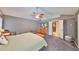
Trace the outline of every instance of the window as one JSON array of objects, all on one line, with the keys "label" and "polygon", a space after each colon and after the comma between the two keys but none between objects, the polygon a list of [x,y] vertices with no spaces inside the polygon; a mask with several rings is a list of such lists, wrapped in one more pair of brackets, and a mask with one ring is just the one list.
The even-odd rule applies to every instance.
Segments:
[{"label": "window", "polygon": [[2,28],[2,17],[0,17],[0,28]]}]

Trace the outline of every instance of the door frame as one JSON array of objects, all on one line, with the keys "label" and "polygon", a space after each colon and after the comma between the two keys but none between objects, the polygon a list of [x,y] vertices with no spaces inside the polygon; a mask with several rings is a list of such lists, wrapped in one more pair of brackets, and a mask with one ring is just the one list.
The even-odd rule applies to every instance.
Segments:
[{"label": "door frame", "polygon": [[[59,28],[58,33],[59,31],[59,36],[57,36],[63,39],[64,38],[63,35],[63,31],[64,33],[63,28],[63,20],[55,20],[53,21],[52,22],[52,23],[56,21],[60,22],[59,23]],[[52,29],[52,36],[53,34],[53,27]]]}]

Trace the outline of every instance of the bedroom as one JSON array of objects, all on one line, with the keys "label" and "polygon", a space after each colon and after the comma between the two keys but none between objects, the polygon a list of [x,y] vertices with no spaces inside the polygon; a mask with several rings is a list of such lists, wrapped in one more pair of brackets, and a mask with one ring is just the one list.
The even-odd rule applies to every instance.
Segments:
[{"label": "bedroom", "polygon": [[[73,50],[78,50],[77,48],[73,48],[70,44],[70,43],[65,42],[65,41],[60,39],[57,37],[53,37],[52,32],[53,34],[52,25],[52,21],[54,20],[58,20],[56,19],[61,20],[65,20],[63,21],[67,23],[65,26],[64,24],[62,25],[68,28],[65,28],[64,33],[65,34],[61,33],[60,34],[62,35],[63,39],[65,35],[69,35],[75,38],[77,38],[75,33],[76,33],[75,29],[75,24],[76,20],[74,20],[73,15],[73,14],[77,13],[78,9],[78,8],[71,7],[69,8],[64,7],[60,8],[62,7],[58,8],[59,7],[52,8],[54,7],[49,8],[45,8],[37,7],[39,8],[35,7],[0,7],[1,13],[0,12],[2,21],[0,19],[1,24],[0,22],[1,29],[2,27],[4,31],[5,29],[7,33],[7,30],[12,36],[10,37],[9,35],[8,37],[10,41],[11,41],[11,45],[12,43],[11,47],[7,47],[9,45],[5,45],[3,48],[2,44],[0,47],[0,51],[1,49],[3,50],[7,50],[11,51],[10,49],[14,50],[18,50],[16,49],[20,50],[20,48],[23,49],[27,48],[25,45],[27,42],[29,45],[29,46],[33,44],[33,42],[28,43],[27,41],[26,40],[25,44],[22,44],[25,42],[22,42],[22,34],[24,38],[25,34],[26,36],[25,32],[26,33],[28,34],[26,38],[25,36],[25,40],[28,36],[29,41],[32,37],[33,39],[35,43],[36,40],[34,40],[34,37],[31,36],[35,35],[37,39],[39,37],[41,39],[43,39],[43,43],[42,43],[39,41],[37,45],[39,46],[34,47],[34,51],[37,50],[38,50],[44,46],[46,45],[47,48],[44,48],[40,50],[43,51],[54,51],[67,50],[65,51],[70,50],[71,52],[71,50],[75,51]],[[35,12],[39,12],[44,14],[40,14],[44,16],[45,15],[46,19],[45,17],[43,22],[43,19],[39,20],[41,19],[36,19],[39,17],[34,18],[35,16],[34,11]],[[18,39],[20,39],[21,43],[20,41],[20,43],[18,42],[20,40],[15,41],[17,40],[15,40],[12,39],[14,38],[15,39],[15,38],[16,35]],[[20,47],[16,48],[15,48],[14,44],[13,46],[14,43]],[[42,28],[42,31],[40,31],[40,27],[45,27],[45,29]],[[59,18],[60,16],[60,14],[64,15],[63,14],[65,15],[60,17],[62,18]],[[30,35],[31,38],[29,39],[28,35]],[[68,29],[72,29],[70,28],[74,29],[72,31]],[[39,36],[40,32],[42,32],[41,36],[40,34]],[[22,48],[20,44],[21,44],[23,45]],[[31,49],[33,48],[29,48],[29,50]],[[6,35],[5,31],[4,34]],[[11,39],[14,40],[12,41],[10,39]],[[52,11],[53,15],[51,13]],[[43,38],[41,37],[42,35],[43,37]],[[5,49],[6,46],[7,49]],[[72,20],[67,20],[70,19]],[[64,45],[67,44],[66,46]],[[33,13],[34,15],[32,15]],[[73,25],[74,27],[72,27]],[[62,29],[61,31],[63,31]],[[20,38],[18,37],[20,36]],[[31,33],[28,33],[29,32]],[[43,35],[44,34],[46,35]],[[52,40],[49,40],[50,39]],[[63,43],[64,42],[66,43]]]}]

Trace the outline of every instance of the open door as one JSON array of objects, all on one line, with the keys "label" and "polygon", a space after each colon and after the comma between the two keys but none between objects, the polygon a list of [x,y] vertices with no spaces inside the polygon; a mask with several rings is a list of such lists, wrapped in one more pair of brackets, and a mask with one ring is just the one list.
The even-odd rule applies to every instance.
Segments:
[{"label": "open door", "polygon": [[63,20],[55,20],[57,21],[53,21],[52,26],[53,32],[53,36],[59,37],[63,39]]},{"label": "open door", "polygon": [[53,31],[53,36],[55,36],[59,37],[59,21],[54,21],[52,25]]},{"label": "open door", "polygon": [[59,23],[60,23],[59,26],[59,37],[63,39],[63,20],[60,20]]}]

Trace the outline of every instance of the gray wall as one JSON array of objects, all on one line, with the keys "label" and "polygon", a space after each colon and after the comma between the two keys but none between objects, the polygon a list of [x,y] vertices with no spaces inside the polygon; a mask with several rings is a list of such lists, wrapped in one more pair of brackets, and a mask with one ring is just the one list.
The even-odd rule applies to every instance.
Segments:
[{"label": "gray wall", "polygon": [[63,35],[64,39],[67,34],[67,20],[63,20]]},{"label": "gray wall", "polygon": [[6,29],[7,29],[12,32],[16,32],[17,34],[31,31],[36,32],[38,31],[40,24],[39,22],[30,20],[29,19],[25,19],[11,16],[4,16],[4,24],[3,25],[5,26],[2,26]]}]

